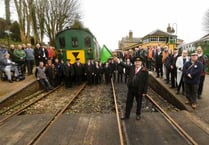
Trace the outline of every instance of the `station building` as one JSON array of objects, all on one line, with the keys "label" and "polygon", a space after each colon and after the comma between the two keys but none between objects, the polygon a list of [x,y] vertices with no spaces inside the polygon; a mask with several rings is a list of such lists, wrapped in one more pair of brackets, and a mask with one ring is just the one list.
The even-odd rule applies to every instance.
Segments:
[{"label": "station building", "polygon": [[134,38],[133,36],[133,32],[131,31],[129,32],[129,36],[127,37],[123,37],[122,40],[119,41],[119,50],[127,51],[128,50],[133,49],[139,46],[143,47],[141,48],[146,48],[149,46],[157,46],[159,45],[163,47],[166,46],[168,46],[170,50],[172,50],[177,47],[177,46],[183,42],[183,40],[179,39],[177,39],[177,35],[173,34],[175,33],[175,31],[168,23],[167,32],[163,31],[159,29],[157,29],[144,36],[140,38]]},{"label": "station building", "polygon": [[187,43],[182,43],[182,44],[178,46],[178,48],[184,50],[189,50],[187,51],[192,52],[196,50],[197,46],[201,46],[206,53],[209,53],[209,49],[208,51],[209,45],[209,34],[206,35],[197,40]]}]

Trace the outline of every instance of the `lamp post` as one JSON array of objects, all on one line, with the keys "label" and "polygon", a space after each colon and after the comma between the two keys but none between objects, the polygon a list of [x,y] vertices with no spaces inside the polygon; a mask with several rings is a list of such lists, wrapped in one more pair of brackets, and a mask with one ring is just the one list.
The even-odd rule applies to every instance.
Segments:
[{"label": "lamp post", "polygon": [[8,49],[10,46],[10,35],[13,33],[11,31],[7,30],[3,31],[8,35],[7,39],[8,43]]},{"label": "lamp post", "polygon": [[[172,25],[172,33],[175,33],[176,37],[175,35],[175,43],[177,47],[177,25],[178,24],[174,23]],[[174,30],[174,26],[175,24],[175,28]]]},{"label": "lamp post", "polygon": [[[176,44],[177,42],[177,25],[178,24],[174,23],[172,25],[172,31],[173,29],[174,31],[176,36]],[[176,28],[175,30],[174,29],[174,24]]]}]

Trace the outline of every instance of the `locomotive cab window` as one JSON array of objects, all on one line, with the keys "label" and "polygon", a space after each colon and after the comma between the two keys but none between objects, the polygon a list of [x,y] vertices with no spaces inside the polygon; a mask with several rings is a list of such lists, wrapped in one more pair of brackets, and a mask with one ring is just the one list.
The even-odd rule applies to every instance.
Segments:
[{"label": "locomotive cab window", "polygon": [[60,48],[65,48],[65,38],[64,37],[61,37],[59,38]]},{"label": "locomotive cab window", "polygon": [[77,37],[72,37],[72,41],[71,39],[72,43],[72,47],[74,48],[78,47],[78,41]]},{"label": "locomotive cab window", "polygon": [[86,42],[84,42],[86,47],[91,47],[91,39],[88,35],[87,37],[85,37],[84,41]]}]

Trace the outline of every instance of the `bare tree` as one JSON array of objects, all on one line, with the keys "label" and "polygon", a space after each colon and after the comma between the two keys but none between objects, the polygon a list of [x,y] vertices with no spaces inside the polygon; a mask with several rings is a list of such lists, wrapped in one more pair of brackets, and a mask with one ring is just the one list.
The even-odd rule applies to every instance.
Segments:
[{"label": "bare tree", "polygon": [[7,24],[11,24],[10,15],[10,0],[4,0],[5,5],[5,9],[6,19]]},{"label": "bare tree", "polygon": [[[51,44],[54,45],[55,43],[55,37],[56,33],[62,30],[66,27],[70,27],[74,21],[75,17],[79,14],[79,1],[77,0],[36,0],[39,1],[40,6],[37,6],[37,11],[41,13],[37,13],[38,15],[39,26],[41,35],[41,40],[43,40],[43,33],[45,33],[49,38]],[[43,14],[44,12],[44,16]]]},{"label": "bare tree", "polygon": [[33,1],[35,0],[14,0],[18,16],[19,23],[20,27],[20,37],[22,42],[27,43],[25,42],[30,42],[31,36],[30,38],[31,30],[31,10],[33,7]]},{"label": "bare tree", "polygon": [[37,25],[38,21],[37,23],[37,18],[36,14],[37,16],[36,12],[37,14],[36,7],[37,7],[36,4],[36,3],[32,5],[31,10],[32,25],[33,35],[34,40],[34,44],[35,44],[40,41],[39,33],[38,32],[39,26]]},{"label": "bare tree", "polygon": [[51,44],[55,44],[55,36],[57,32],[61,31],[64,27],[69,27],[74,23],[75,19],[75,18],[79,16],[79,1],[77,0],[14,0],[18,16],[20,28],[20,37],[22,42],[30,42],[30,36],[33,35],[35,44],[39,41],[43,42],[44,36],[44,35],[48,36],[49,39]]},{"label": "bare tree", "polygon": [[209,33],[209,8],[206,13],[204,18],[203,23],[204,30],[208,33]]}]

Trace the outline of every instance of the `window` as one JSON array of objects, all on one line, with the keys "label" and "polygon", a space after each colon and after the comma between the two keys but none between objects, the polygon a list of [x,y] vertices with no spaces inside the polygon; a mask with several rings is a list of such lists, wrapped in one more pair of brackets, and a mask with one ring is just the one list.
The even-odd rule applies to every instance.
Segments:
[{"label": "window", "polygon": [[151,41],[149,40],[151,39],[147,38],[143,40],[143,43],[147,43]]},{"label": "window", "polygon": [[74,48],[78,47],[78,41],[77,37],[72,37],[72,47]]},{"label": "window", "polygon": [[165,37],[159,37],[159,41],[164,42],[168,41],[167,40],[167,38]]},{"label": "window", "polygon": [[59,40],[60,48],[65,48],[65,38],[64,37],[60,37]]},{"label": "window", "polygon": [[158,41],[158,37],[151,37],[150,40],[153,41]]},{"label": "window", "polygon": [[84,42],[86,47],[91,47],[91,40],[89,36],[87,36],[86,38],[85,36]]}]

